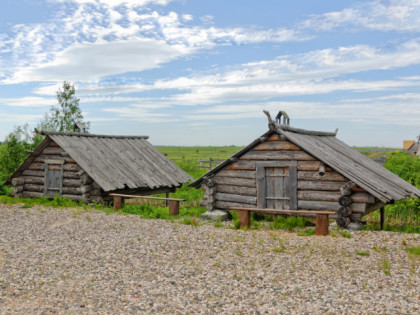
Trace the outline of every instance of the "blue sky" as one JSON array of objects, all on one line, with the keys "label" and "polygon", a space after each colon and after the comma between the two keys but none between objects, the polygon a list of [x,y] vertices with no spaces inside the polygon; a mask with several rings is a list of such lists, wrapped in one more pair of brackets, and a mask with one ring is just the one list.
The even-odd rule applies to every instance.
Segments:
[{"label": "blue sky", "polygon": [[325,1],[232,0],[228,1],[159,0],[3,0],[0,15],[0,140],[4,138],[14,127],[28,122],[33,128],[52,105],[56,105],[55,92],[65,80],[73,82],[86,120],[91,122],[91,133],[140,135],[147,134],[154,145],[245,145],[267,130],[267,121],[261,110],[269,110],[274,118],[279,109],[288,112],[292,126],[307,129],[333,131],[339,127],[338,137],[350,145],[402,146],[402,140],[415,139],[420,133],[420,0],[383,1]]}]

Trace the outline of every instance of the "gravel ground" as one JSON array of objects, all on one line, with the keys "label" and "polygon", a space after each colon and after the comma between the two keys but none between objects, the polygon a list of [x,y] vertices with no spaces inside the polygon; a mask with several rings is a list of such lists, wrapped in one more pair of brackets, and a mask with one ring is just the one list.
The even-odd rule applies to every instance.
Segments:
[{"label": "gravel ground", "polygon": [[[76,209],[59,209],[36,207],[22,210],[18,205],[0,205],[0,314],[114,314],[163,313],[170,314],[219,313],[318,314],[375,313],[420,314],[420,298],[419,259],[408,255],[405,247],[419,245],[420,235],[385,232],[351,232],[353,238],[335,237],[297,236],[296,232],[260,230],[242,231],[215,227],[210,222],[197,227],[159,220],[144,220],[137,216],[129,216]],[[370,254],[365,256],[357,255],[356,251]]]}]

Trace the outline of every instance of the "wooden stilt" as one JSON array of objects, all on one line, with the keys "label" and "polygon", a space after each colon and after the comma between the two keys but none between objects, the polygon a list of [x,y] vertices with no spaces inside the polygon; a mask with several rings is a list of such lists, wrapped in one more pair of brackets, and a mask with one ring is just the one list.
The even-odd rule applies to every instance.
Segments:
[{"label": "wooden stilt", "polygon": [[385,221],[385,209],[386,208],[382,207],[380,209],[380,229],[383,230]]},{"label": "wooden stilt", "polygon": [[323,236],[328,235],[329,219],[329,215],[327,214],[317,214],[316,216],[316,220],[315,235],[319,235]]},{"label": "wooden stilt", "polygon": [[250,211],[246,211],[238,210],[239,227],[250,227]]}]

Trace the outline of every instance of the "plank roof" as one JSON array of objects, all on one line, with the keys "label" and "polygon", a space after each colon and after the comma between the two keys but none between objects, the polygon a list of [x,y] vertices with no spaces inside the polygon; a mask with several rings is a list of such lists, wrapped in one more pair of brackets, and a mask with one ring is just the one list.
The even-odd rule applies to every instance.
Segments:
[{"label": "plank roof", "polygon": [[[70,155],[83,170],[106,192],[123,189],[157,189],[165,187],[177,187],[193,179],[147,141],[148,136],[117,136],[97,135],[82,133],[75,133],[41,132],[55,142]],[[28,161],[25,161],[20,168],[28,165]],[[46,143],[44,138],[43,148]]]},{"label": "plank roof", "polygon": [[273,129],[254,141],[249,145],[235,154],[230,158],[191,184],[192,187],[198,187],[205,178],[212,174],[216,173],[228,165],[263,141],[272,134],[277,133],[281,135],[310,154],[364,189],[383,202],[388,203],[398,200],[413,197],[420,197],[420,190],[386,169],[385,168],[336,138],[336,133],[332,133],[316,131],[310,131],[301,129],[293,128],[287,125],[280,125],[276,124]]}]

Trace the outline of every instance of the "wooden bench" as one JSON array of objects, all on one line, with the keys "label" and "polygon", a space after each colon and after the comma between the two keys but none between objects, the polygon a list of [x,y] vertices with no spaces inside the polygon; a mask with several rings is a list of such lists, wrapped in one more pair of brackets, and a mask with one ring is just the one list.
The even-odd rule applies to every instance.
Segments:
[{"label": "wooden bench", "polygon": [[316,214],[316,220],[315,235],[328,235],[329,215],[336,214],[336,212],[330,211],[308,210],[286,210],[272,209],[250,208],[230,207],[225,210],[234,210],[238,212],[239,226],[242,227],[250,227],[250,212],[259,212],[271,214],[297,214],[295,215],[304,214]]},{"label": "wooden bench", "polygon": [[162,200],[169,201],[169,214],[175,216],[179,214],[179,209],[180,201],[185,201],[185,199],[167,198],[163,197],[159,197],[141,196],[137,195],[115,194],[111,194],[109,195],[114,197],[114,211],[120,210],[122,207],[124,203],[124,198],[134,198],[145,199],[158,200]]}]

